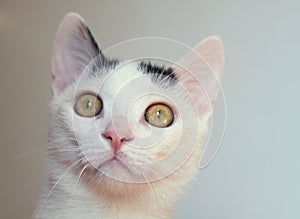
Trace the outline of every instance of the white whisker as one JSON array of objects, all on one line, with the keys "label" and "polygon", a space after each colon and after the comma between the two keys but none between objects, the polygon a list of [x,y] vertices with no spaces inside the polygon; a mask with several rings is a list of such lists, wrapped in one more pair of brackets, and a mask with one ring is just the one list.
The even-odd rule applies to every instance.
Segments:
[{"label": "white whisker", "polygon": [[55,188],[58,184],[69,171],[76,166],[78,162],[84,159],[86,157],[83,157],[79,159],[74,162],[68,166],[65,172],[63,173],[52,187],[49,192],[46,196],[41,205],[37,214],[37,217],[40,213],[40,212],[43,208],[46,202],[54,190]]},{"label": "white whisker", "polygon": [[82,169],[79,174],[79,176],[78,176],[72,189],[72,190],[67,206],[69,205],[73,198],[74,193],[79,182],[81,177],[83,174],[85,170],[88,166],[90,164],[86,164]]}]

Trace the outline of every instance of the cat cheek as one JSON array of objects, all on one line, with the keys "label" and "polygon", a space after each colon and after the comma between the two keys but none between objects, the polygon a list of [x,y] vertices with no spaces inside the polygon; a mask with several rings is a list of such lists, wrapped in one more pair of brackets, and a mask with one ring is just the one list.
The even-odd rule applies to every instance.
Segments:
[{"label": "cat cheek", "polygon": [[168,155],[168,153],[161,151],[160,151],[156,153],[155,156],[156,159],[159,160],[165,159]]}]

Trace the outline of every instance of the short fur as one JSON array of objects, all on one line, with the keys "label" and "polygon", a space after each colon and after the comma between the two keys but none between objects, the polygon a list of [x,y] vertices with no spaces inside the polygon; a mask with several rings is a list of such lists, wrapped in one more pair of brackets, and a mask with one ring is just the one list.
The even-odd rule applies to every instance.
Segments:
[{"label": "short fur", "polygon": [[[47,181],[34,218],[104,218],[108,219],[121,218],[171,218],[174,209],[187,184],[196,172],[207,131],[207,122],[212,112],[211,105],[215,99],[219,88],[223,70],[223,51],[221,41],[215,37],[207,38],[179,62],[180,67],[174,67],[165,69],[159,67],[153,68],[152,63],[125,62],[107,59],[102,53],[82,18],[78,14],[71,13],[66,16],[58,31],[53,50],[53,64],[52,83],[53,97],[49,107],[49,120],[47,170]],[[145,109],[153,103],[164,103],[174,110],[175,118],[173,124],[166,128],[151,127],[144,119]],[[81,117],[74,112],[74,104],[81,93],[91,93],[99,95],[103,103],[103,111],[94,118]],[[130,136],[130,140],[123,143],[117,154],[112,153],[111,142],[102,135],[108,130],[114,130],[121,136]],[[147,74],[154,74],[157,80],[152,80]],[[166,81],[173,81],[172,86],[166,86]],[[114,157],[120,160],[116,163],[110,161]],[[159,71],[150,72],[154,69],[164,69]]]}]

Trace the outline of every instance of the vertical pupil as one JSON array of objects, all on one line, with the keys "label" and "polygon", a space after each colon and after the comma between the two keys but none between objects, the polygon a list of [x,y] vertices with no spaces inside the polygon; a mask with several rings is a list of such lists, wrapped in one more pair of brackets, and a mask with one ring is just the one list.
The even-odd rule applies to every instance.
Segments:
[{"label": "vertical pupil", "polygon": [[156,114],[157,114],[158,119],[160,119],[160,110],[158,110]]},{"label": "vertical pupil", "polygon": [[92,107],[90,106],[92,105],[90,101],[88,100],[86,106],[86,108]]}]

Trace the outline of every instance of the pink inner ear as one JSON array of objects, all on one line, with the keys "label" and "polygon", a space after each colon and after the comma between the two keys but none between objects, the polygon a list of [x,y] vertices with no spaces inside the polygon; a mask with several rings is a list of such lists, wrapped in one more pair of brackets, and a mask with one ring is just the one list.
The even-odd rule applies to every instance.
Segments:
[{"label": "pink inner ear", "polygon": [[53,49],[52,62],[52,77],[53,79],[52,84],[53,92],[55,95],[61,92],[78,78],[87,65],[100,53],[99,49],[83,19],[79,15],[74,13],[69,13],[63,20],[59,28],[55,41]]},{"label": "pink inner ear", "polygon": [[211,113],[211,106],[214,102],[218,93],[220,87],[223,74],[223,49],[222,44],[219,38],[215,37],[209,37],[196,46],[194,50],[188,54],[179,62],[179,67],[175,67],[175,72],[179,79],[190,94],[194,102],[198,109],[198,112],[202,115]]}]

